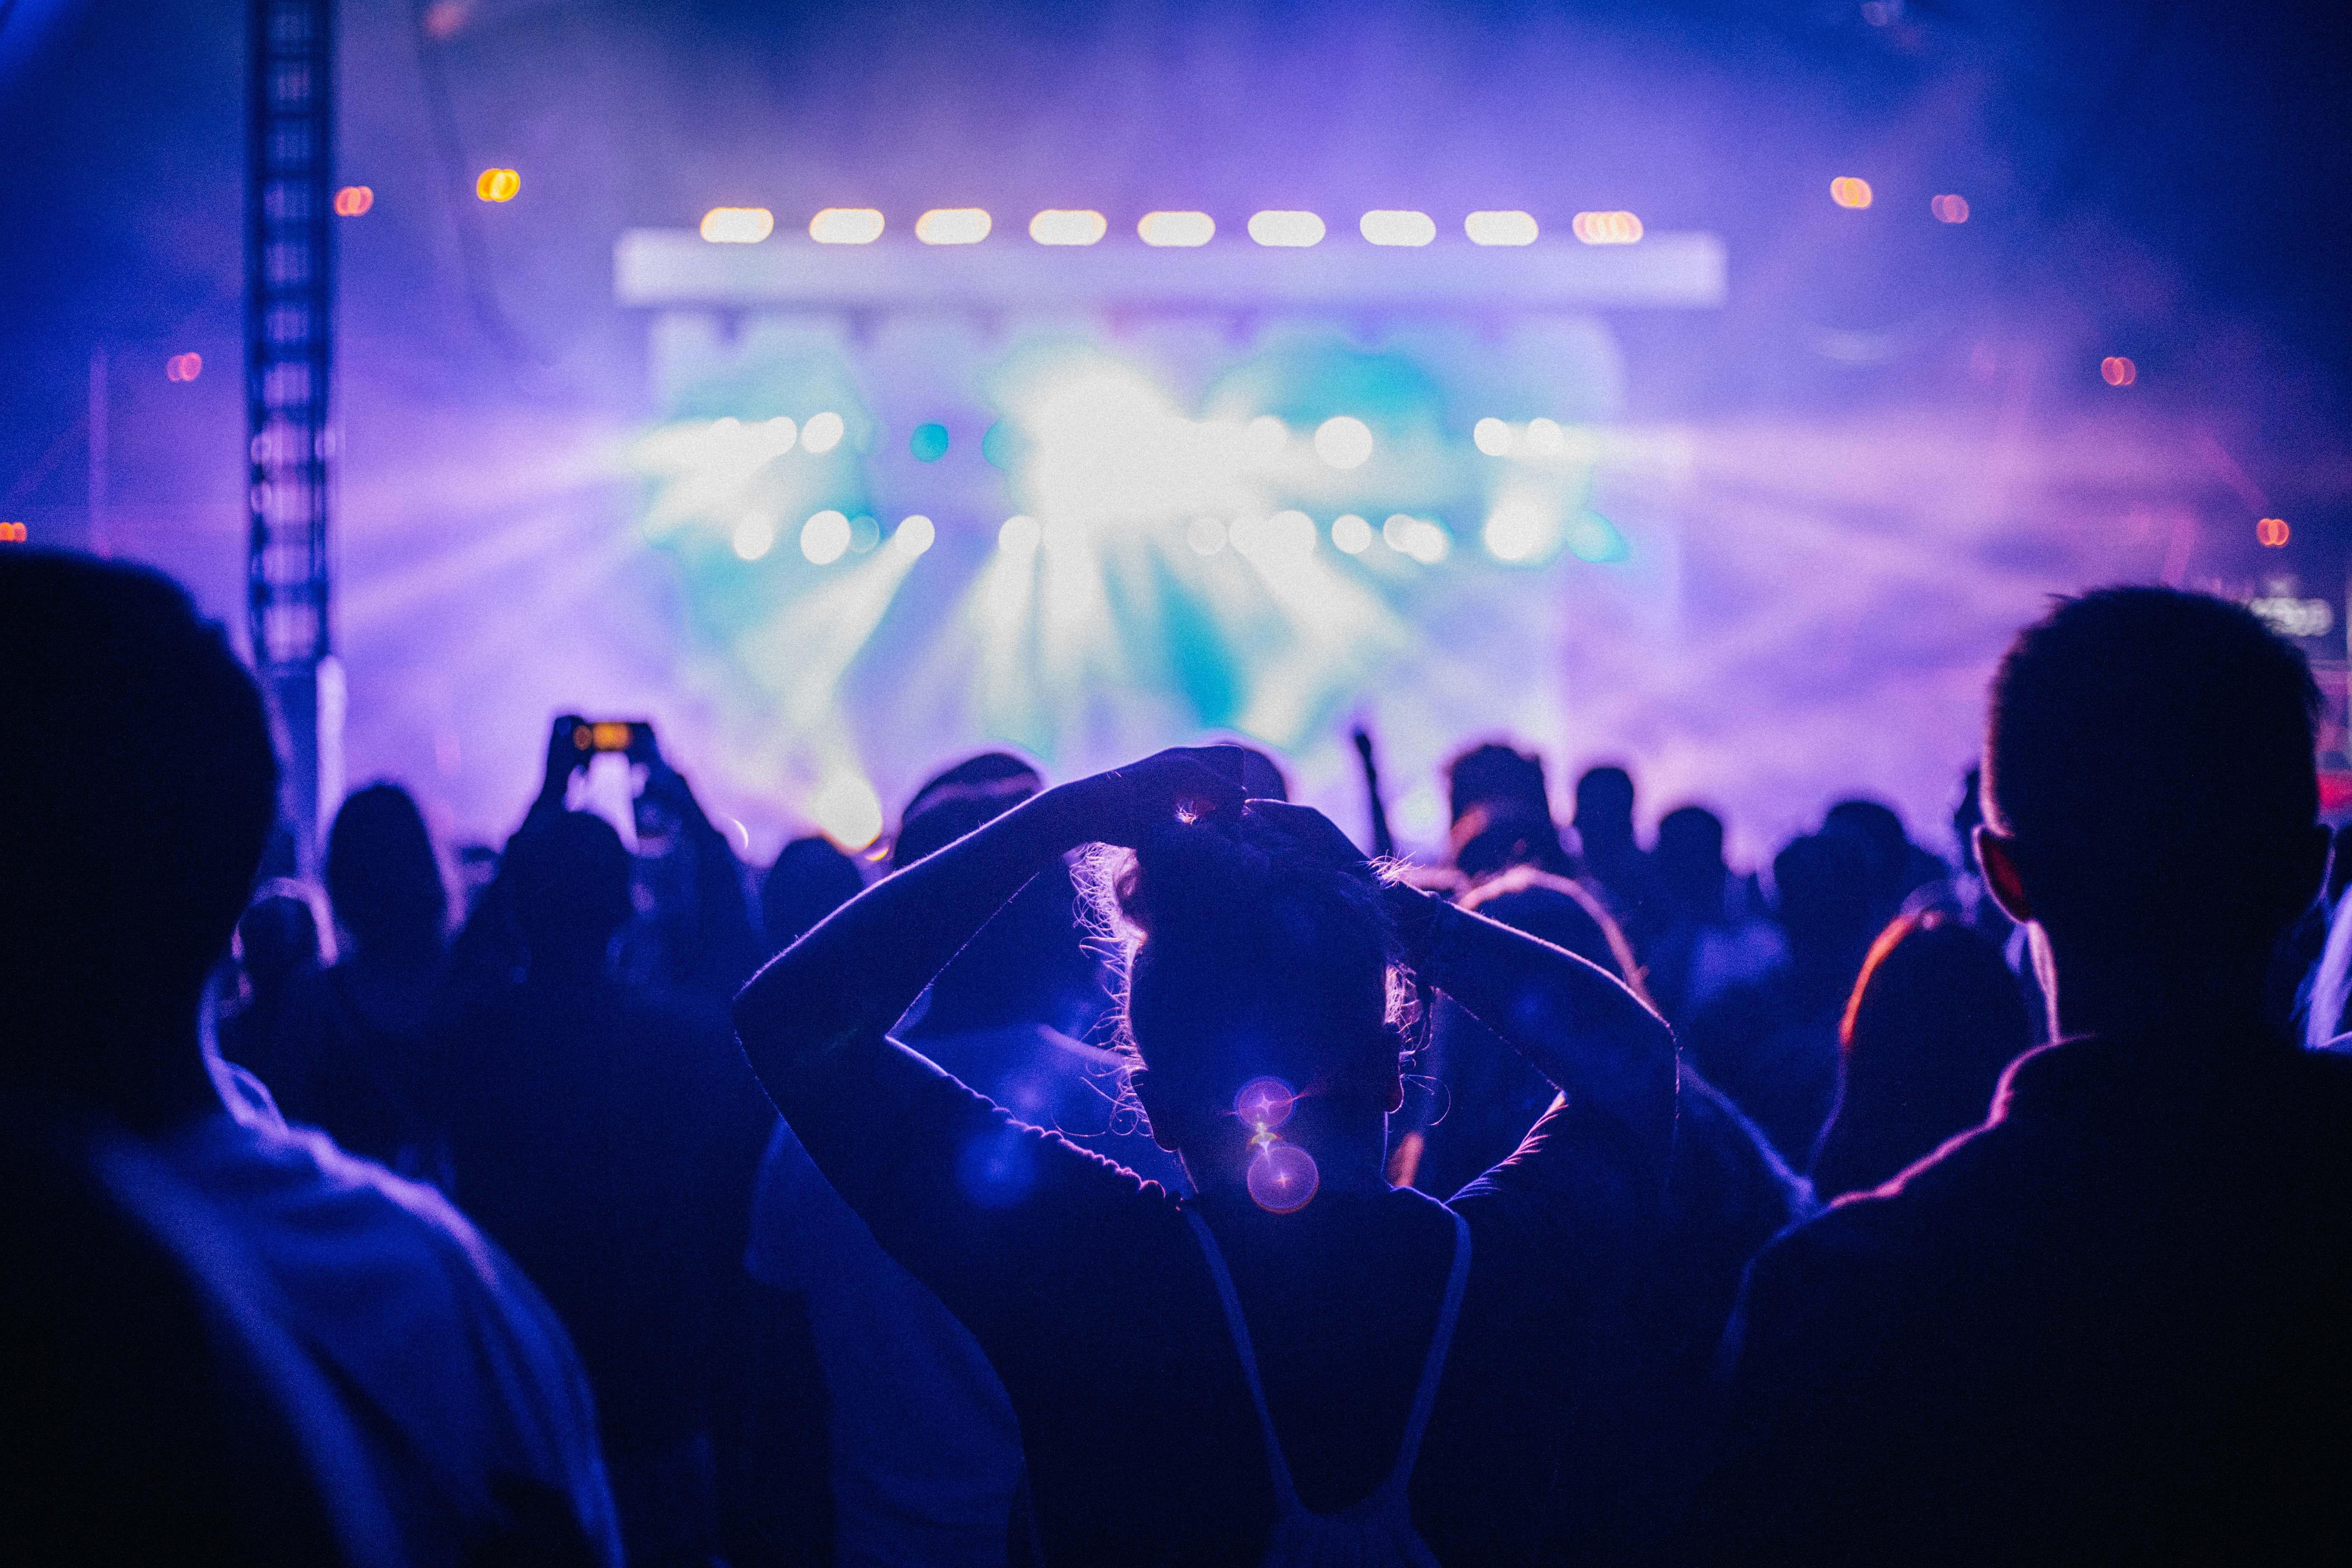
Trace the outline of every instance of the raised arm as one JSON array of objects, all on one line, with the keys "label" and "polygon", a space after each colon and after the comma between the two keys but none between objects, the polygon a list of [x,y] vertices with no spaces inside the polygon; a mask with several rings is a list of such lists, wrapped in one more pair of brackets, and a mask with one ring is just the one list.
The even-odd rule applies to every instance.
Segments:
[{"label": "raised arm", "polygon": [[1088,842],[1132,843],[1143,826],[1184,808],[1202,812],[1240,808],[1242,789],[1218,767],[1213,751],[1168,751],[1125,768],[1045,791],[953,843],[864,890],[770,963],[739,994],[735,1007],[739,1033],[757,1071],[772,1085],[808,1053],[834,1048],[878,1035],[897,1020],[937,974],[1029,880],[1070,851]]}]

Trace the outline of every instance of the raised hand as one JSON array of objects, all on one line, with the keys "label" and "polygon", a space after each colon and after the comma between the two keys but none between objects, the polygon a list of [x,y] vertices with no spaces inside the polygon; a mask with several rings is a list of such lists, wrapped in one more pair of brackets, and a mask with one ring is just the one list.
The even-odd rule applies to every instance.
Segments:
[{"label": "raised hand", "polygon": [[1377,876],[1366,856],[1327,816],[1311,807],[1267,799],[1252,799],[1245,807],[1248,816],[1279,832],[1301,852],[1314,859],[1370,879]]},{"label": "raised hand", "polygon": [[1172,820],[1240,812],[1244,801],[1238,747],[1171,748],[1132,763],[1063,786],[1074,812],[1073,827],[1083,840],[1134,847],[1145,835]]}]

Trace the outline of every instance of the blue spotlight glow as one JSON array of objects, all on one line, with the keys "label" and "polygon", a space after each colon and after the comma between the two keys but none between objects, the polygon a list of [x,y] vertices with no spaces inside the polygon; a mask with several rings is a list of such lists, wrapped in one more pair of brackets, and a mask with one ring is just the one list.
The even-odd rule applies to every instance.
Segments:
[{"label": "blue spotlight glow", "polygon": [[919,462],[934,463],[946,456],[950,445],[950,432],[945,425],[933,422],[916,426],[909,436],[909,452]]},{"label": "blue spotlight glow", "polygon": [[1571,521],[1568,531],[1568,546],[1574,555],[1588,563],[1608,563],[1625,560],[1630,552],[1622,535],[1607,519],[1596,512],[1586,510]]}]

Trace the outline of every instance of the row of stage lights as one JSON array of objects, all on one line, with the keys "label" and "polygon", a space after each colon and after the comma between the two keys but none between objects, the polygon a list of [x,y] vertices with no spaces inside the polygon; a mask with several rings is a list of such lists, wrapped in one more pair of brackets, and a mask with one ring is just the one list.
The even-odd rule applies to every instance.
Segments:
[{"label": "row of stage lights", "polygon": [[[1324,217],[1313,211],[1268,209],[1253,214],[1245,226],[1251,239],[1264,247],[1301,248],[1319,245],[1328,234]],[[1034,215],[1027,227],[1031,240],[1046,247],[1085,247],[1101,242],[1109,231],[1106,216],[1091,209],[1048,209]],[[994,232],[994,216],[984,208],[966,207],[926,210],[914,223],[915,237],[929,246],[980,244]],[[1149,212],[1137,222],[1138,238],[1154,247],[1194,247],[1209,244],[1218,232],[1215,218],[1204,211]],[[1419,247],[1437,239],[1437,222],[1427,214],[1414,210],[1385,209],[1363,213],[1357,226],[1363,239],[1375,246]],[[835,207],[816,212],[808,224],[809,237],[823,245],[865,245],[881,238],[887,222],[878,209]],[[1468,241],[1485,247],[1527,247],[1540,237],[1541,226],[1532,215],[1517,209],[1469,212],[1462,223]],[[713,207],[700,221],[700,237],[713,243],[755,245],[774,233],[775,215],[762,206]],[[1630,212],[1577,212],[1570,226],[1574,237],[1590,246],[1638,243],[1643,233],[1641,218]]]},{"label": "row of stage lights", "polygon": [[[1561,530],[1541,510],[1506,503],[1488,514],[1481,538],[1488,554],[1506,563],[1528,563],[1560,543],[1580,559],[1594,563],[1622,559],[1624,542],[1610,523],[1594,512],[1580,513]],[[1204,558],[1230,549],[1245,559],[1270,565],[1302,559],[1315,552],[1323,535],[1314,520],[1302,510],[1286,510],[1262,519],[1197,517],[1185,530],[1186,543]],[[1343,512],[1328,524],[1332,547],[1349,556],[1361,556],[1377,542],[1427,567],[1443,563],[1452,552],[1453,537],[1440,522],[1405,513],[1393,513],[1377,529],[1362,515]],[[873,517],[828,509],[813,513],[801,526],[797,542],[803,558],[822,567],[884,546],[879,525]],[[735,555],[748,563],[765,558],[778,543],[779,529],[775,519],[756,513],[739,522],[730,540]],[[998,551],[1015,558],[1034,554],[1045,541],[1045,526],[1033,515],[1014,514],[999,526]],[[923,554],[936,543],[937,528],[929,518],[916,513],[902,520],[885,547],[908,559]]]}]

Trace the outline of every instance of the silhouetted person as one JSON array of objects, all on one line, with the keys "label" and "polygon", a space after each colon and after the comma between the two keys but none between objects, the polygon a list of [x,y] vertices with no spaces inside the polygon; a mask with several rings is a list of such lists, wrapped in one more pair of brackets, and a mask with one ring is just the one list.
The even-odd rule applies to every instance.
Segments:
[{"label": "silhouetted person", "polygon": [[1788,958],[1756,983],[1732,986],[1697,1015],[1684,1032],[1684,1046],[1703,1074],[1761,1128],[1781,1157],[1795,1168],[1805,1164],[1835,1098],[1839,1024],[1875,931],[1867,860],[1850,838],[1822,835],[1795,839],[1774,858],[1779,921],[1788,948]]},{"label": "silhouetted person", "polygon": [[1822,834],[1848,838],[1863,851],[1868,868],[1874,928],[1882,928],[1900,911],[1906,899],[1916,889],[1937,882],[1948,874],[1948,868],[1910,841],[1900,815],[1880,801],[1852,797],[1834,804],[1823,816]]},{"label": "silhouetted person", "polygon": [[658,993],[626,980],[616,970],[616,939],[634,913],[631,858],[610,824],[588,813],[535,812],[508,847],[499,879],[475,919],[503,909],[511,920],[516,968],[472,988],[454,1026],[460,1061],[453,1143],[459,1203],[520,1262],[569,1326],[590,1377],[631,1563],[698,1562],[711,1552],[716,1529],[713,1346],[727,1281],[741,1265],[754,1169],[773,1118],[729,1037],[725,1016],[690,993]]},{"label": "silhouetted person", "polygon": [[1572,877],[1577,869],[1553,820],[1541,759],[1492,742],[1471,748],[1454,758],[1447,769],[1454,865],[1465,879],[1475,881],[1520,865],[1529,865],[1553,876]]},{"label": "silhouetted person", "polygon": [[1656,892],[1655,927],[1645,973],[1649,991],[1670,1021],[1682,1027],[1730,986],[1759,981],[1786,956],[1785,945],[1770,923],[1750,912],[1745,881],[1732,877],[1724,856],[1724,824],[1714,813],[1697,805],[1685,805],[1662,816],[1651,858]]},{"label": "silhouetted person", "polygon": [[0,775],[0,1085],[9,1131],[0,1158],[9,1199],[0,1228],[6,1370],[0,1397],[0,1528],[12,1557],[41,1562],[618,1563],[609,1504],[580,1375],[562,1330],[512,1266],[434,1194],[274,1121],[202,1045],[202,994],[248,898],[275,815],[278,775],[259,692],[181,588],[152,572],[21,550],[0,557],[0,616],[13,656],[0,706],[10,761]]},{"label": "silhouetted person", "polygon": [[636,845],[635,875],[648,908],[627,935],[621,962],[635,979],[659,989],[697,994],[722,1007],[761,962],[766,951],[754,921],[748,878],[727,835],[712,823],[688,782],[664,757],[650,723],[636,723],[630,762],[646,772],[632,809]]},{"label": "silhouetted person", "polygon": [[1573,819],[1585,876],[1598,886],[1638,954],[1643,952],[1656,919],[1654,873],[1649,858],[1636,841],[1634,822],[1635,787],[1630,773],[1622,766],[1608,764],[1589,769],[1578,779]]},{"label": "silhouetted person", "polygon": [[1814,1188],[1827,1198],[1875,1187],[1936,1151],[1946,1141],[1984,1122],[2001,1071],[2032,1045],[2023,993],[1998,949],[1975,931],[1934,910],[1898,919],[1874,943],[1842,1024],[1838,1100],[1811,1163]]},{"label": "silhouetted person", "polygon": [[763,927],[771,954],[782,951],[863,889],[866,880],[856,861],[824,837],[800,837],[785,844],[761,885],[760,899]]},{"label": "silhouetted person", "polygon": [[377,783],[352,794],[338,810],[327,846],[324,879],[341,938],[337,963],[303,978],[289,991],[268,1068],[257,1068],[288,1119],[328,1131],[343,1146],[415,1179],[448,1184],[446,1113],[442,1092],[441,1037],[435,1024],[446,969],[450,901],[437,855],[415,801],[399,785]]},{"label": "silhouetted person", "polygon": [[232,945],[239,983],[233,1005],[225,1005],[215,1025],[222,1056],[266,1079],[278,1071],[271,1054],[285,1037],[280,1022],[289,994],[319,970],[321,952],[320,931],[315,909],[298,883],[281,881],[265,885],[237,921]]},{"label": "silhouetted person", "polygon": [[[1376,1535],[1399,1562],[1417,1536],[1444,1562],[1516,1561],[1531,1556],[1564,1510],[1575,1533],[1603,1534],[1613,1478],[1593,1398],[1657,1209],[1671,1149],[1675,1073],[1671,1034],[1615,980],[1581,960],[1408,889],[1384,887],[1339,830],[1307,808],[1252,801],[1213,753],[1174,752],[1040,795],[862,894],[764,970],[737,1003],[740,1037],[818,1169],[898,1259],[933,1289],[986,1349],[1017,1410],[1045,1561],[1139,1565],[1262,1561],[1272,1541]],[[1132,847],[1131,862],[1102,868],[1123,953],[1135,1091],[1201,1196],[1182,1199],[1017,1120],[884,1036],[915,994],[1023,885],[1090,841]],[[1510,1037],[1571,1091],[1523,1152],[1448,1206],[1382,1182],[1386,1120],[1402,1098],[1391,1007],[1401,959]],[[1564,1246],[1577,1257],[1565,1289],[1558,1268]]]},{"label": "silhouetted person", "polygon": [[2024,1056],[2005,1073],[1990,1122],[1879,1195],[1851,1198],[1770,1247],[1750,1273],[1737,1366],[1732,1456],[1707,1521],[1716,1559],[1804,1563],[2343,1561],[2352,1542],[2341,1499],[2352,1433],[2352,1060],[2300,1050],[2263,1016],[2263,984],[2274,943],[2318,891],[2327,847],[2316,813],[2313,726],[2321,700],[2301,654],[2239,605],[2165,589],[2122,587],[2068,600],[2015,640],[1994,679],[1985,757],[1987,821],[1977,841],[1991,889],[2030,935],[2050,986],[2059,1043]]}]

